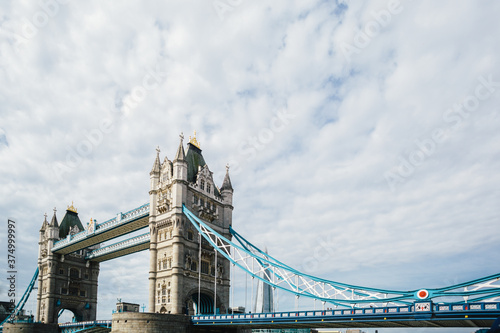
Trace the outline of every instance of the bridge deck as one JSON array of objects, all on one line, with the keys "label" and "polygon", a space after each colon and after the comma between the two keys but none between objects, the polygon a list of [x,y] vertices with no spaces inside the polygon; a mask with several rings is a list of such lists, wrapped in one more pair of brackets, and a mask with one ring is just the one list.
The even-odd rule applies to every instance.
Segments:
[{"label": "bridge deck", "polygon": [[435,305],[432,311],[424,312],[416,312],[412,306],[345,310],[313,311],[289,312],[252,314],[204,315],[192,317],[193,325],[200,326],[234,327],[236,326],[267,329],[278,328],[345,328],[418,327],[490,327],[496,318],[500,317],[500,303],[487,303],[483,304],[473,304],[472,309],[470,305]]}]

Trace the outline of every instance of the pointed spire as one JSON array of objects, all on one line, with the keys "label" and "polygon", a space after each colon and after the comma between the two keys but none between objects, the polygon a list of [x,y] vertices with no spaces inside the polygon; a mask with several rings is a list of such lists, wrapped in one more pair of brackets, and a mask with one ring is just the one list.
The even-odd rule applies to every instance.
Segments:
[{"label": "pointed spire", "polygon": [[233,190],[229,175],[229,164],[227,164],[226,167],[226,172],[221,189],[220,189],[221,191],[228,190],[233,191]]},{"label": "pointed spire", "polygon": [[40,232],[44,232],[45,231],[47,226],[49,225],[47,219],[47,213],[45,213],[44,216],[44,220],[42,224],[42,228],[41,226]]},{"label": "pointed spire", "polygon": [[58,221],[57,223],[56,211],[57,211],[55,207],[54,209],[54,214],[51,221],[49,226],[52,227],[54,227],[59,228]]},{"label": "pointed spire", "polygon": [[183,142],[184,136],[182,132],[180,135],[180,142],[176,155],[174,159],[174,163],[176,161],[184,161],[185,159],[185,154],[183,146]]},{"label": "pointed spire", "polygon": [[156,159],[155,159],[153,167],[150,173],[150,174],[155,173],[159,173],[160,171],[160,156],[159,158],[160,149],[158,145],[156,149],[157,152]]}]

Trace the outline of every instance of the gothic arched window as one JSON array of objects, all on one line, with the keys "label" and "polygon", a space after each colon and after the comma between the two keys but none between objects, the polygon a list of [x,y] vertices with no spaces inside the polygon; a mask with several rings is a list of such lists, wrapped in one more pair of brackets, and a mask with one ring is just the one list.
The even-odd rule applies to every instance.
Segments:
[{"label": "gothic arched window", "polygon": [[166,295],[167,291],[166,286],[162,286],[162,303],[166,303]]}]

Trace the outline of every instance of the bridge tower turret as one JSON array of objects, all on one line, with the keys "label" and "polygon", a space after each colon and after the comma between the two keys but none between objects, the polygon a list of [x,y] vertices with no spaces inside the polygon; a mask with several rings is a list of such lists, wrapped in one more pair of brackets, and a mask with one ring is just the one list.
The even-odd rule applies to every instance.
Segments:
[{"label": "bridge tower turret", "polygon": [[182,133],[180,136],[180,143],[178,148],[176,154],[175,158],[173,162],[173,179],[177,181],[178,182],[185,182],[187,181],[187,177],[188,163],[187,163],[185,154],[183,146],[183,141],[184,137]]},{"label": "bridge tower turret", "polygon": [[[149,194],[150,196],[150,215],[149,219],[150,235],[150,256],[149,281],[149,291],[154,287],[156,279],[156,274],[157,246],[156,215],[157,211],[158,191],[160,179],[160,159],[159,155],[160,151],[159,147],[156,148],[157,153],[156,158],[154,162],[153,167],[150,173],[150,177],[151,185]],[[148,307],[150,312],[154,312],[154,298],[150,293],[148,301]]]},{"label": "bridge tower turret", "polygon": [[60,310],[68,310],[72,311],[77,321],[88,320],[95,320],[96,316],[97,296],[97,285],[99,269],[99,263],[84,260],[86,252],[91,248],[81,250],[71,254],[64,255],[52,253],[51,249],[58,240],[68,237],[84,230],[78,216],[77,210],[71,205],[67,210],[61,224],[58,223],[55,209],[50,223],[48,223],[46,214],[40,230],[38,264],[39,269],[36,320],[46,323],[57,323]]},{"label": "bridge tower turret", "polygon": [[232,225],[233,195],[233,188],[230,180],[229,171],[229,164],[226,167],[226,173],[220,190],[223,201],[224,217],[224,225],[227,229]]},{"label": "bridge tower turret", "polygon": [[153,187],[150,192],[150,224],[151,240],[150,245],[149,312],[180,314],[213,313],[215,308],[220,312],[225,313],[229,306],[230,265],[227,259],[219,255],[216,261],[214,249],[207,242],[201,241],[198,233],[183,214],[182,207],[184,205],[204,221],[226,237],[231,238],[229,230],[232,220],[232,197],[233,191],[227,171],[221,191],[214,183],[213,175],[205,161],[196,135],[191,138],[185,152],[182,135],[174,160],[165,159],[159,166],[159,174],[157,184],[152,180]]}]

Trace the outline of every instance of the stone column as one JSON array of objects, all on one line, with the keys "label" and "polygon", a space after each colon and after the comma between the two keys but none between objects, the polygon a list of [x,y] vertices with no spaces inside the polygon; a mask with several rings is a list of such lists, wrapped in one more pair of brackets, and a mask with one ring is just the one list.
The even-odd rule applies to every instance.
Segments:
[{"label": "stone column", "polygon": [[150,222],[150,232],[151,236],[150,245],[150,256],[149,279],[149,295],[148,304],[149,312],[156,313],[155,303],[156,289],[156,283],[157,261],[157,233],[156,222]]}]

